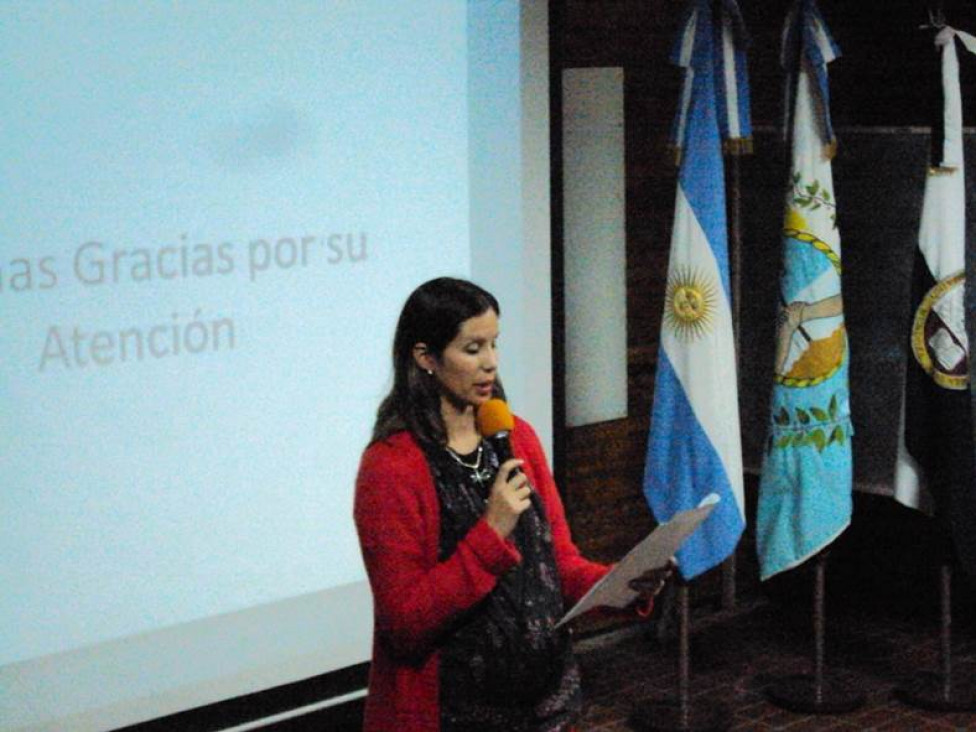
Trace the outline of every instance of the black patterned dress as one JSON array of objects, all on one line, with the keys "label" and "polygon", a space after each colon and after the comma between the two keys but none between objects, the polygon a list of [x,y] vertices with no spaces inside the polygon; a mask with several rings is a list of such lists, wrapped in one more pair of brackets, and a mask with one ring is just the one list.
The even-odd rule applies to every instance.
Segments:
[{"label": "black patterned dress", "polygon": [[[444,732],[554,732],[567,729],[581,710],[580,678],[567,629],[553,630],[564,610],[549,523],[537,498],[533,498],[533,506],[522,514],[511,537],[522,556],[522,561],[502,576],[492,593],[456,620],[440,645],[440,725]],[[445,449],[432,450],[428,455],[440,503],[439,561],[450,557],[459,542],[484,513],[487,495],[498,468],[498,458],[487,441],[482,442],[480,482],[474,470],[463,466]],[[470,465],[478,460],[478,451],[460,458]]]}]

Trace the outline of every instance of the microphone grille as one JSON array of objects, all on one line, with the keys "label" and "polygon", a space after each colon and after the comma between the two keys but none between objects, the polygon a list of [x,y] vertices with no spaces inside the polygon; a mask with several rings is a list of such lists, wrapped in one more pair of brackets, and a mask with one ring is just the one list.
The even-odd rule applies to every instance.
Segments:
[{"label": "microphone grille", "polygon": [[514,418],[507,404],[504,400],[493,398],[479,406],[476,418],[478,428],[483,436],[490,438],[501,432],[512,431],[514,427]]}]

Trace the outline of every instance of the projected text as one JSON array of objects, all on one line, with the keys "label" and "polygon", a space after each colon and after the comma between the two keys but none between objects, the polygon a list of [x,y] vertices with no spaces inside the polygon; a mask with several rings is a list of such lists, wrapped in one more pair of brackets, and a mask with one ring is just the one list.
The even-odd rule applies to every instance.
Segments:
[{"label": "projected text", "polygon": [[90,365],[105,366],[150,358],[157,359],[210,351],[233,350],[235,346],[235,327],[232,319],[224,317],[208,321],[201,319],[201,312],[198,308],[189,322],[184,322],[179,313],[173,313],[171,323],[157,324],[146,327],[129,327],[116,332],[102,330],[89,333],[77,325],[67,329],[54,325],[48,329],[38,367],[42,372],[50,366],[75,367],[83,368]]},{"label": "projected text", "polygon": [[[254,238],[240,245],[227,241],[218,244],[189,242],[185,234],[176,243],[152,247],[119,247],[95,238],[79,245],[67,256],[16,257],[0,263],[0,295],[14,296],[19,293],[48,293],[67,286],[93,290],[108,287],[146,286],[155,283],[150,292],[157,293],[176,282],[225,278],[237,275],[252,283],[276,283],[275,278],[290,272],[309,272],[362,263],[369,259],[369,235],[365,232],[347,232],[318,235],[294,235]],[[39,372],[141,362],[146,360],[231,351],[238,347],[238,328],[231,314],[207,314],[205,307],[197,306],[188,313],[173,312],[145,323],[112,328],[88,326],[75,323],[48,323],[38,337],[39,351],[36,367]]]}]

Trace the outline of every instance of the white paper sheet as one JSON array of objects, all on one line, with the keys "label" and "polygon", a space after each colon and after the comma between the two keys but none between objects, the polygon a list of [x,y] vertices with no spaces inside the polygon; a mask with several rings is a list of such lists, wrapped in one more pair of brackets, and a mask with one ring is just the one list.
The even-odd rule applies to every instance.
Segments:
[{"label": "white paper sheet", "polygon": [[708,516],[721,498],[713,492],[705,497],[696,508],[680,512],[664,523],[659,525],[646,537],[629,551],[613,570],[595,584],[557,624],[557,628],[572,619],[594,608],[601,606],[620,608],[626,607],[634,601],[639,593],[629,587],[629,582],[650,570],[663,567],[683,543]]}]

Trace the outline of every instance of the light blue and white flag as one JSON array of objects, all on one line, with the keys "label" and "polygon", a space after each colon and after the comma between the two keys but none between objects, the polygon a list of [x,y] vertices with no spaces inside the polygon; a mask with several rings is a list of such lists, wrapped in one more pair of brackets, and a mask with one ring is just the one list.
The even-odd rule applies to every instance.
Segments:
[{"label": "light blue and white flag", "polygon": [[[730,283],[721,134],[749,136],[749,123],[741,33],[734,32],[739,12],[733,0],[722,2],[721,18],[713,19],[711,0],[692,0],[675,51],[675,62],[686,68],[685,86],[675,128],[675,145],[682,151],[671,245],[667,286],[644,481],[644,492],[657,521],[664,522],[680,510],[696,507],[709,493],[717,493],[721,499],[709,518],[678,552],[679,569],[688,580],[720,563],[734,551],[744,527],[743,482],[735,352],[730,302]],[[739,45],[731,53],[726,42]]]},{"label": "light blue and white flag", "polygon": [[837,226],[831,162],[836,146],[829,117],[829,97],[826,65],[839,55],[814,0],[798,0],[789,14],[784,32],[783,59],[792,90],[792,165],[787,185],[783,235],[783,263],[770,421],[760,485],[756,533],[762,580],[802,563],[835,540],[850,523],[852,507],[851,423],[848,384],[849,353],[841,292],[841,243]]}]

